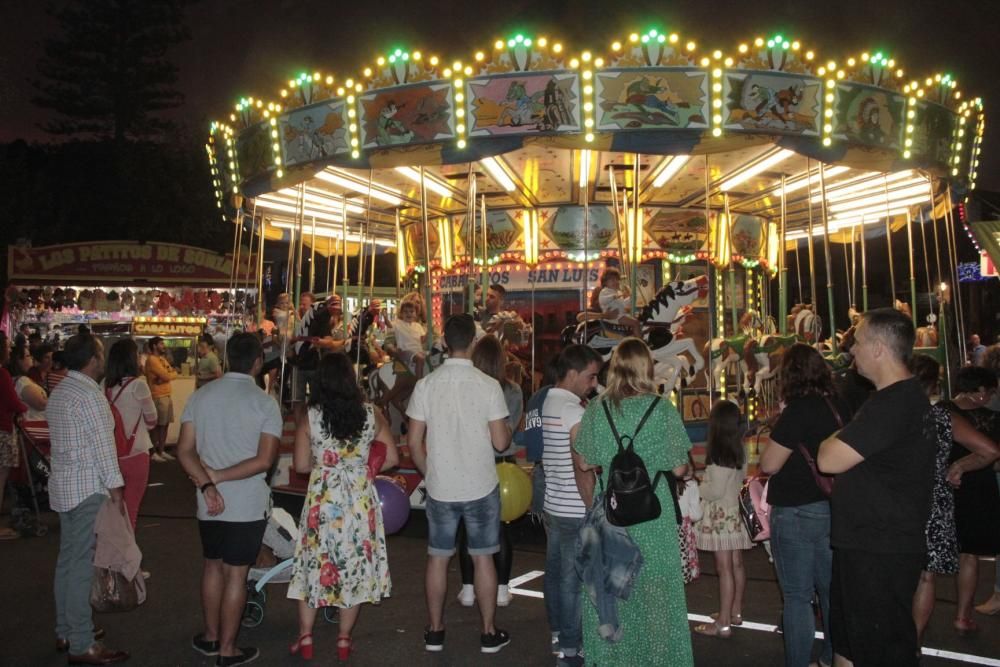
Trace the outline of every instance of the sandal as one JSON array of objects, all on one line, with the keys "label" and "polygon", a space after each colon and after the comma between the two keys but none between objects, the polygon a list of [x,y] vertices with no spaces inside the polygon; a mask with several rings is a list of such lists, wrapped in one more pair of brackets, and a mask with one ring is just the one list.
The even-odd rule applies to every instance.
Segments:
[{"label": "sandal", "polygon": [[989,599],[982,604],[978,605],[974,608],[976,612],[983,615],[992,616],[1000,614],[1000,591],[992,595]]},{"label": "sandal", "polygon": [[314,649],[312,639],[312,633],[305,633],[300,636],[294,644],[290,645],[289,650],[291,655],[299,655],[299,653],[304,660],[312,660],[314,653]]},{"label": "sandal", "polygon": [[353,640],[349,637],[338,637],[337,644],[338,660],[343,662],[348,660],[353,648]]},{"label": "sandal", "polygon": [[716,622],[708,624],[701,624],[694,627],[694,632],[702,635],[719,638],[720,639],[730,639],[732,635],[731,626],[721,626]]},{"label": "sandal", "polygon": [[965,636],[977,633],[980,629],[973,619],[959,617],[954,620],[953,626],[959,635]]},{"label": "sandal", "polygon": [[[742,625],[743,621],[742,614],[731,614],[731,626],[738,627]],[[715,612],[709,615],[714,620],[718,620],[719,612]]]}]

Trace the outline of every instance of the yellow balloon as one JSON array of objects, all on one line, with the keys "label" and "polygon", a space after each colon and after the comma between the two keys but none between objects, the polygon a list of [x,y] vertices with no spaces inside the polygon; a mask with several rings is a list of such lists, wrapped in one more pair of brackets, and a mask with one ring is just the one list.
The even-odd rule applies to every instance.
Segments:
[{"label": "yellow balloon", "polygon": [[527,473],[515,464],[504,462],[496,465],[499,481],[501,509],[501,519],[505,522],[511,522],[523,516],[531,506],[532,494],[532,485],[531,480]]}]

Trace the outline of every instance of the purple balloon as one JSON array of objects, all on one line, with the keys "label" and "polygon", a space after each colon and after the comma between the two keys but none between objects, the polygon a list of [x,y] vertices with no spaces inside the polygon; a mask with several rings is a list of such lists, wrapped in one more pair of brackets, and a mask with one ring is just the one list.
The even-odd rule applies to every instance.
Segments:
[{"label": "purple balloon", "polygon": [[379,497],[379,502],[383,518],[385,534],[393,534],[401,530],[408,520],[410,509],[409,499],[404,491],[395,483],[387,479],[377,478],[375,482],[375,487]]}]

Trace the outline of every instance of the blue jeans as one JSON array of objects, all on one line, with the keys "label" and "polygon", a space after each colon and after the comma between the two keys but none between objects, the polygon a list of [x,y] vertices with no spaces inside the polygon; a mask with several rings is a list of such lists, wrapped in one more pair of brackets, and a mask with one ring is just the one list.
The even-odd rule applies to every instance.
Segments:
[{"label": "blue jeans", "polygon": [[468,552],[471,556],[496,554],[500,549],[500,498],[498,486],[485,496],[477,500],[451,502],[435,500],[429,494],[426,499],[425,510],[428,523],[428,554],[432,556],[451,557],[455,552],[459,522],[463,519],[467,536]]},{"label": "blue jeans", "polygon": [[582,645],[582,608],[581,582],[576,572],[575,563],[579,530],[584,518],[569,518],[556,516],[546,512],[545,519],[548,527],[547,546],[543,591],[548,621],[553,634],[558,633],[560,650],[567,658],[578,654]]},{"label": "blue jeans", "polygon": [[772,551],[779,582],[784,598],[783,621],[783,635],[786,667],[806,667],[811,661],[815,627],[814,615],[811,606],[814,591],[819,594],[824,634],[820,660],[827,665],[832,665],[832,648],[829,623],[830,611],[830,589],[832,573],[832,550],[830,546],[830,508],[828,502],[822,501],[795,507],[772,506],[770,516]]}]

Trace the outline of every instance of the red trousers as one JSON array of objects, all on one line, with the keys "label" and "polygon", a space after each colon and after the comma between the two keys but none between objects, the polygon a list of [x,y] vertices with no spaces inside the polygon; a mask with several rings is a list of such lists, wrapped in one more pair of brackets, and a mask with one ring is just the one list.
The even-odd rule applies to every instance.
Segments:
[{"label": "red trousers", "polygon": [[150,462],[150,456],[148,452],[145,452],[118,459],[119,467],[124,479],[124,500],[133,531],[135,530],[140,505],[146,491],[149,476]]}]

